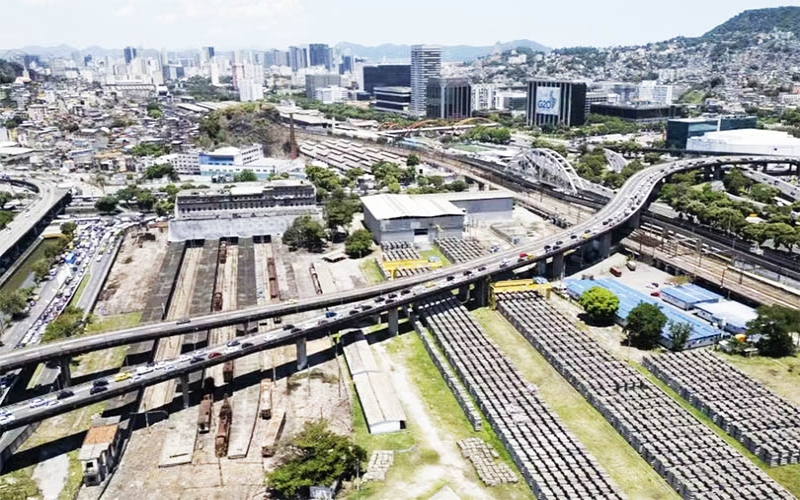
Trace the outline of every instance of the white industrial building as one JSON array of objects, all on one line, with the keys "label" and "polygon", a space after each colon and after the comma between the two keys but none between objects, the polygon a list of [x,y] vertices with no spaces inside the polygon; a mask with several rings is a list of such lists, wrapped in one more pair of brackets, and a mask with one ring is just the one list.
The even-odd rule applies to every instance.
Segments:
[{"label": "white industrial building", "polygon": [[482,223],[506,221],[512,218],[513,198],[510,194],[502,191],[473,191],[457,193],[442,193],[423,195],[404,195],[380,194],[361,198],[364,209],[364,223],[378,243],[393,241],[404,241],[420,243],[426,243],[449,237],[461,238],[466,225]]},{"label": "white industrial building", "polygon": [[800,139],[794,137],[788,133],[779,131],[754,129],[733,130],[709,132],[697,137],[690,137],[687,141],[686,149],[692,151],[729,154],[768,155],[789,156],[800,156]]}]

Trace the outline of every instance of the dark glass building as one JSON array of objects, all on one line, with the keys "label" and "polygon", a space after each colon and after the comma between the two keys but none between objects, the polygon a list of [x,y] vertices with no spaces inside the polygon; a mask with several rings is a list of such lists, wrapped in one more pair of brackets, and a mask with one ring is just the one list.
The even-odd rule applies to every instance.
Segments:
[{"label": "dark glass building", "polygon": [[405,65],[383,64],[385,65],[364,66],[363,71],[364,91],[373,94],[375,87],[411,87],[411,65]]},{"label": "dark glass building", "polygon": [[329,46],[326,44],[309,44],[308,57],[309,66],[313,67],[316,66],[323,66],[331,70],[331,55]]},{"label": "dark glass building", "polygon": [[583,125],[586,119],[586,101],[587,87],[585,83],[568,81],[552,80],[530,80],[528,84],[527,122],[528,126],[549,126],[553,127],[564,126],[568,127]]},{"label": "dark glass building", "polygon": [[124,50],[124,59],[126,64],[130,64],[132,60],[136,58],[137,56],[137,49],[133,47],[125,47]]},{"label": "dark glass building", "polygon": [[401,113],[408,113],[411,100],[411,88],[408,86],[394,86],[392,87],[375,87],[374,90],[376,101],[373,106],[374,110]]},{"label": "dark glass building", "polygon": [[689,138],[694,137],[701,136],[708,132],[757,128],[757,117],[753,116],[724,116],[716,118],[692,118],[668,120],[666,130],[666,147],[673,149],[685,149]]},{"label": "dark glass building", "polygon": [[623,120],[638,123],[643,123],[662,122],[670,118],[674,118],[682,116],[683,107],[671,105],[667,106],[657,105],[619,105],[603,103],[596,103],[590,105],[590,113],[599,115],[619,118]]},{"label": "dark glass building", "polygon": [[433,78],[428,81],[426,96],[426,118],[433,119],[461,120],[471,117],[471,87],[468,79],[458,78]]}]

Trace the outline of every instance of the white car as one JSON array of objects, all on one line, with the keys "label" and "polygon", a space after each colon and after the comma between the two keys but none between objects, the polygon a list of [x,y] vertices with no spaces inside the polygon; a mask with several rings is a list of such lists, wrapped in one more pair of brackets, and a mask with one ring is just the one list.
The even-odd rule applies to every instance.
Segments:
[{"label": "white car", "polygon": [[9,415],[11,414],[7,415],[0,416],[0,424],[4,423],[8,423],[14,421],[16,417],[13,415]]},{"label": "white car", "polygon": [[50,407],[59,405],[61,403],[59,400],[55,399],[47,402],[45,406]]},{"label": "white car", "polygon": [[136,375],[144,375],[150,373],[154,371],[154,367],[152,366],[141,366],[136,369]]},{"label": "white car", "polygon": [[32,408],[37,408],[45,405],[46,403],[45,399],[40,398],[36,398],[29,403],[29,407]]}]

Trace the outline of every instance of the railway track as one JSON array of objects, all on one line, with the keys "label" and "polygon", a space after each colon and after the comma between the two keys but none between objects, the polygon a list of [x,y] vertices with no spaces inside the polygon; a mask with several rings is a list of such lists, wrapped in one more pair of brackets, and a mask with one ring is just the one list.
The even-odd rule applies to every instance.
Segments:
[{"label": "railway track", "polygon": [[[193,291],[202,254],[203,247],[193,247],[186,250],[183,264],[176,283],[174,295],[166,318],[172,320],[189,316]],[[147,411],[167,405],[174,399],[177,381],[173,379],[147,388],[144,393],[141,405],[141,411]],[[155,362],[177,358],[180,354],[183,339],[181,335],[159,339],[154,358]]]},{"label": "railway track", "polygon": [[[225,264],[221,264],[221,268],[217,275],[217,280],[215,286],[215,291],[222,291],[222,307],[221,311],[228,311],[235,310],[237,306],[237,280],[238,258],[238,246],[229,244],[227,248],[227,256]],[[209,346],[226,344],[235,337],[235,326],[227,326],[219,328],[212,329],[209,334]],[[224,386],[223,365],[217,365],[207,370],[206,377],[212,377],[216,387]]]}]

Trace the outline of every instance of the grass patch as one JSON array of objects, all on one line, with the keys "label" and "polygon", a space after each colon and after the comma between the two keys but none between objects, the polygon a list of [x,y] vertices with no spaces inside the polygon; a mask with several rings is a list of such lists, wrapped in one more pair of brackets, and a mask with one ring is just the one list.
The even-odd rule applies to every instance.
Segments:
[{"label": "grass patch", "polygon": [[74,500],[82,484],[83,478],[82,468],[80,460],[78,458],[80,450],[74,450],[68,453],[68,474],[63,488],[59,496],[59,500]]},{"label": "grass patch", "polygon": [[484,308],[474,311],[473,315],[491,339],[517,368],[527,380],[538,387],[540,396],[560,419],[567,429],[573,433],[609,475],[614,482],[628,498],[675,499],[680,498],[667,484],[603,417],[554,369],[500,313]]},{"label": "grass patch", "polygon": [[732,447],[743,455],[792,493],[796,497],[800,496],[800,464],[775,467],[769,467],[737,441],[718,426],[702,412],[694,407],[677,393],[642,366],[637,363],[630,364],[646,377],[688,412],[719,436]]},{"label": "grass patch", "polygon": [[362,273],[369,284],[376,284],[384,281],[383,276],[375,259],[369,258],[360,264],[359,267]]},{"label": "grass patch", "polygon": [[78,303],[87,285],[91,278],[91,273],[87,272],[84,276],[69,303],[70,306],[77,306]]},{"label": "grass patch", "polygon": [[447,266],[451,265],[451,263],[438,248],[434,247],[428,250],[424,250],[420,251],[420,255],[423,259],[427,260],[431,257],[436,257],[442,262],[443,266]]},{"label": "grass patch", "polygon": [[95,317],[94,321],[86,328],[86,334],[95,334],[135,327],[139,325],[141,320],[142,314],[141,310],[129,313],[99,317]]},{"label": "grass patch", "polygon": [[759,356],[747,357],[726,354],[718,352],[721,357],[746,374],[764,385],[777,394],[791,401],[796,405],[800,405],[800,392],[798,388],[800,384],[800,355],[791,356],[777,359]]},{"label": "grass patch", "polygon": [[36,482],[32,477],[34,466],[25,468],[17,470],[3,475],[0,479],[0,498],[7,499],[14,499],[39,498],[41,494]]}]

